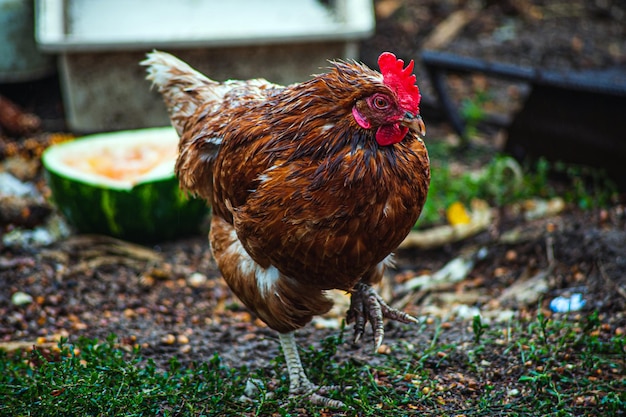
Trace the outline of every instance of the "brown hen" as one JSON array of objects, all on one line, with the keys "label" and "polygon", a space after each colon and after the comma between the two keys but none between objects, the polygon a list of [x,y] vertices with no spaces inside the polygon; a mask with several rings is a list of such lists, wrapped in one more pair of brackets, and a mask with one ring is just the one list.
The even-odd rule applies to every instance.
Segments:
[{"label": "brown hen", "polygon": [[328,391],[309,382],[300,361],[293,332],[308,323],[314,316],[326,313],[333,304],[325,295],[326,290],[339,289],[351,293],[352,300],[347,319],[355,324],[355,341],[362,337],[367,321],[372,324],[376,348],[383,342],[383,316],[406,323],[416,321],[413,317],[389,307],[371,286],[381,280],[391,255],[417,221],[426,198],[430,180],[429,158],[423,141],[424,125],[419,113],[420,97],[411,61],[407,67],[391,53],[383,53],[379,59],[380,73],[354,62],[333,62],[329,71],[302,83],[283,87],[262,79],[219,82],[211,80],[171,55],[153,51],[142,64],[148,66],[148,77],[163,95],[172,122],[180,135],[179,154],[175,169],[182,188],[207,200],[212,207],[210,242],[214,257],[228,285],[247,307],[279,334],[289,372],[291,395],[308,395],[313,402],[338,407],[343,403],[321,396]]}]

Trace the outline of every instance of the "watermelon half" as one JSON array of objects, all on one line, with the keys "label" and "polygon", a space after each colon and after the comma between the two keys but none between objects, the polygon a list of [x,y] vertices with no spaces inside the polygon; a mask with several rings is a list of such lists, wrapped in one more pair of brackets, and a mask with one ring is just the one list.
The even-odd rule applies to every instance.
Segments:
[{"label": "watermelon half", "polygon": [[180,190],[174,172],[174,166],[177,153],[178,137],[173,128],[154,128],[92,135],[52,146],[43,153],[42,161],[54,203],[66,218],[79,232],[104,234],[136,242],[151,242],[170,239],[197,232],[209,210],[205,202],[191,197]]}]

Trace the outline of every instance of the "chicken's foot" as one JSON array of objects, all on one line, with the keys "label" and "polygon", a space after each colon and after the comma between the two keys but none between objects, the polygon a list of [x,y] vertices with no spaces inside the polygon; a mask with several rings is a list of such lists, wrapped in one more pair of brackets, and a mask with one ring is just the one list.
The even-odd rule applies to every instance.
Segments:
[{"label": "chicken's foot", "polygon": [[354,339],[354,343],[358,342],[364,334],[365,326],[368,321],[371,323],[374,335],[375,351],[381,346],[384,336],[384,327],[383,318],[387,318],[404,323],[416,323],[419,321],[412,316],[389,306],[375,290],[372,286],[360,282],[355,285],[351,295],[351,304],[347,314],[347,323],[355,322],[354,328],[355,334]]},{"label": "chicken's foot", "polygon": [[332,408],[345,408],[344,402],[325,397],[325,395],[337,387],[319,387],[311,382],[306,375],[301,362],[293,332],[288,333],[279,333],[279,337],[286,361],[289,375],[290,387],[290,395],[295,396],[305,396],[311,403],[322,406]]}]

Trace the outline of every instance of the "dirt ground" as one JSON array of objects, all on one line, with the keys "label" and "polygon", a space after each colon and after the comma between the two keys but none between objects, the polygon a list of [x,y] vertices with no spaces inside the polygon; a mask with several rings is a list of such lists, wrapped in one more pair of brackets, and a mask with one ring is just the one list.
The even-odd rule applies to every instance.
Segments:
[{"label": "dirt ground", "polygon": [[[201,236],[166,243],[147,249],[101,237],[75,236],[38,251],[4,250],[0,262],[0,276],[3,288],[0,298],[0,342],[21,340],[31,342],[40,337],[50,339],[57,334],[69,337],[85,336],[103,339],[111,333],[143,346],[145,355],[166,363],[173,353],[184,361],[207,359],[217,352],[230,365],[246,364],[252,367],[265,366],[278,351],[277,339],[271,330],[252,317],[230,293],[210,257],[205,238]],[[461,282],[430,291],[401,304],[407,311],[421,317],[429,315],[451,320],[460,315],[458,307],[468,302],[479,308],[484,317],[496,320],[504,310],[522,314],[535,310],[537,301],[527,303],[512,299],[502,299],[503,292],[512,285],[529,279],[549,266],[548,244],[554,252],[553,267],[541,305],[549,312],[548,304],[555,296],[582,293],[586,302],[585,311],[596,309],[610,317],[611,326],[626,327],[626,257],[626,216],[620,207],[608,211],[588,212],[569,210],[558,216],[514,226],[524,235],[515,245],[497,242],[486,232],[466,241],[440,249],[426,251],[402,250],[397,257],[397,270],[391,273],[388,290],[396,295],[402,283],[419,274],[440,269],[450,260],[477,247],[488,248],[487,255],[477,262],[469,276]],[[409,343],[421,344],[431,335],[401,330],[399,326],[389,325],[385,343],[393,345],[398,337]],[[299,332],[298,341],[304,346],[315,343],[338,330],[311,325]],[[344,355],[370,355],[371,348],[367,340],[357,353],[350,345],[338,352],[338,361]],[[34,302],[24,306],[13,305],[10,296],[18,291],[33,295]],[[393,295],[390,299],[398,305],[403,301]],[[341,316],[330,314],[330,323]]]},{"label": "dirt ground", "polygon": [[[75,236],[42,248],[0,247],[0,343],[51,338],[56,335],[104,338],[111,333],[144,347],[143,354],[165,364],[174,353],[183,361],[206,360],[218,352],[227,365],[263,367],[279,352],[276,335],[248,313],[229,291],[212,261],[205,236],[196,236],[147,247],[139,247],[101,237]],[[396,305],[420,317],[437,316],[445,320],[464,319],[459,306],[477,307],[485,317],[496,320],[503,311],[522,316],[540,306],[548,313],[551,299],[580,292],[586,303],[582,311],[600,310],[614,327],[626,328],[626,213],[623,205],[617,204],[608,209],[583,211],[570,205],[559,214],[529,221],[507,212],[490,229],[464,241],[429,250],[401,250],[397,257],[397,269],[391,272],[384,293]],[[626,7],[619,1],[542,2],[538,1],[388,1],[377,1],[378,27],[376,37],[363,43],[362,59],[372,65],[381,50],[392,50],[405,57],[417,57],[424,40],[446,16],[458,9],[474,10],[479,3],[485,5],[448,46],[450,50],[483,57],[496,57],[522,63],[539,61],[550,67],[585,68],[625,63],[626,49],[624,22]],[[465,280],[418,294],[403,292],[405,282],[421,274],[436,272],[456,257],[474,253],[480,248],[486,248]],[[540,298],[522,300],[503,296],[508,287],[528,281],[545,270],[547,287]],[[328,322],[319,322],[300,331],[297,339],[301,345],[317,344],[324,337],[337,332],[332,326],[342,314],[337,312]],[[430,335],[389,324],[385,343],[392,345],[401,339],[419,346]],[[359,348],[347,344],[337,352],[337,362],[356,355],[375,362],[368,339]],[[432,123],[433,137],[450,135],[450,128],[443,122]],[[17,304],[12,297],[19,291],[32,297],[32,302]],[[460,324],[454,337],[468,338],[466,327]],[[542,28],[556,36],[545,42]],[[487,137],[497,147],[496,132]],[[501,41],[487,35],[500,32]],[[500,238],[507,234],[516,236],[511,241]],[[4,232],[15,225],[3,224]],[[3,136],[5,144],[13,139]],[[610,43],[604,39],[622,39]]]}]

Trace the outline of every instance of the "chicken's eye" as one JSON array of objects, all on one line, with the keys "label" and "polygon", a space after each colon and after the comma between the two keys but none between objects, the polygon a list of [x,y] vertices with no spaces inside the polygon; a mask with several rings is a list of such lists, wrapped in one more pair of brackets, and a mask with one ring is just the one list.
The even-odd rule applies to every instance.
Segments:
[{"label": "chicken's eye", "polygon": [[389,107],[389,103],[386,98],[385,98],[381,96],[375,96],[373,100],[374,107],[375,107],[380,110],[383,110],[388,108]]}]

